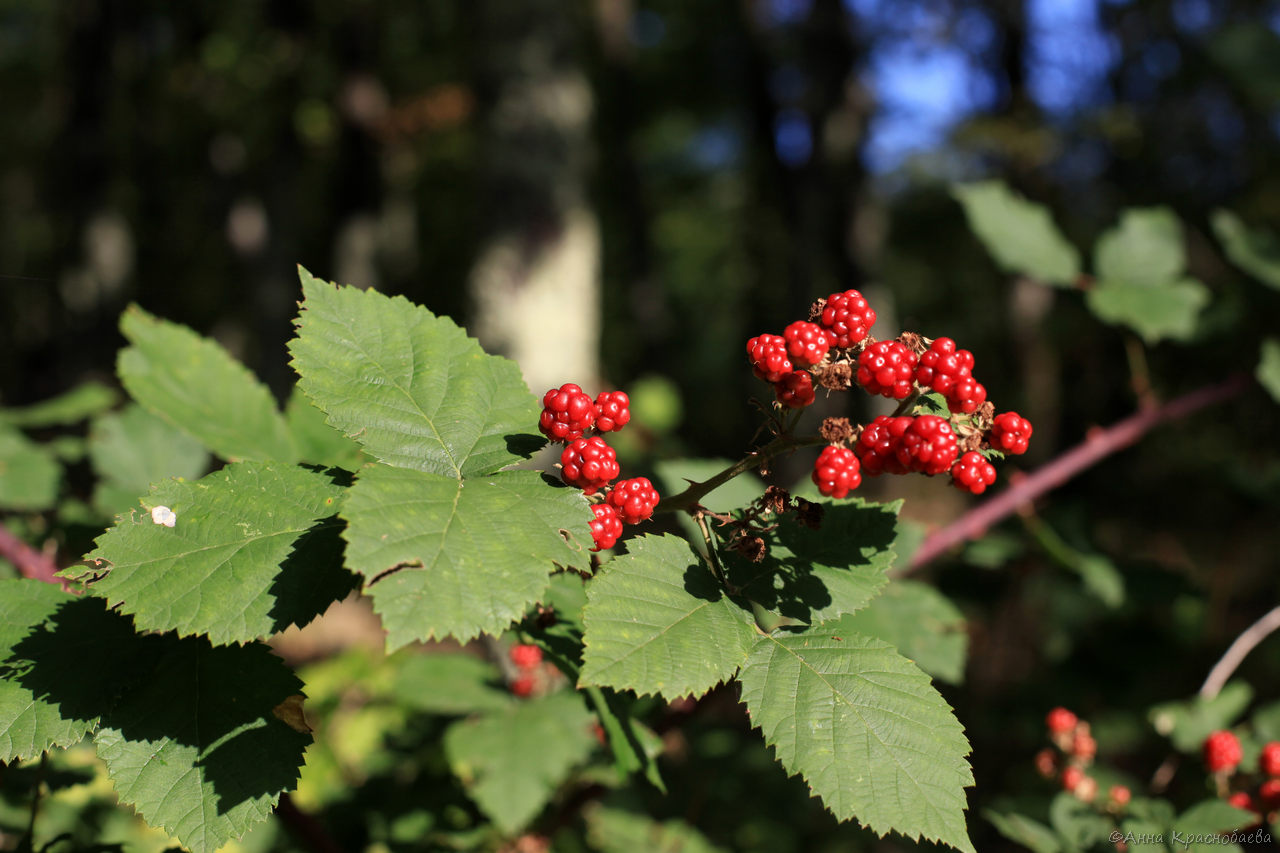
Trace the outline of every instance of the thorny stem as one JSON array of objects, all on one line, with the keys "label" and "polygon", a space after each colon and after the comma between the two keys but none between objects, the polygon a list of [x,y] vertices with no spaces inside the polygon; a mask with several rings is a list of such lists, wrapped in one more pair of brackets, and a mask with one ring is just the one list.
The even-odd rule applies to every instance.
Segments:
[{"label": "thorny stem", "polygon": [[702,483],[693,483],[682,493],[662,499],[655,509],[655,513],[681,511],[690,512],[705,495],[734,478],[748,471],[759,467],[775,457],[800,448],[825,443],[825,439],[817,435],[799,437],[783,434]]},{"label": "thorny stem", "polygon": [[1125,346],[1130,375],[1130,383],[1140,408],[1145,409],[1151,407],[1155,402],[1145,350],[1140,340],[1135,336],[1131,334],[1125,337]]},{"label": "thorny stem", "polygon": [[48,546],[42,551],[34,548],[22,541],[1,524],[0,526],[0,558],[6,559],[16,567],[20,575],[25,578],[60,584],[64,590],[70,590],[69,582],[55,575],[58,570],[54,549]]},{"label": "thorny stem", "polygon": [[1185,417],[1202,408],[1223,402],[1240,394],[1253,384],[1249,376],[1237,375],[1221,383],[1197,389],[1160,406],[1142,410],[1111,426],[1091,432],[1083,442],[1021,480],[1005,491],[975,507],[944,527],[928,535],[899,576],[917,571],[955,546],[984,534],[991,526],[1110,455],[1135,443],[1149,431],[1165,422]]}]

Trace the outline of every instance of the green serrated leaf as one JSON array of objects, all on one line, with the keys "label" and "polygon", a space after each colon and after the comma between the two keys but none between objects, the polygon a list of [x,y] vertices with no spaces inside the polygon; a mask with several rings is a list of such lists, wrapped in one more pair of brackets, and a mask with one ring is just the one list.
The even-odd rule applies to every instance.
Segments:
[{"label": "green serrated leaf", "polygon": [[649,853],[719,853],[723,849],[714,845],[691,825],[679,820],[657,821],[645,815],[597,804],[585,812],[588,844],[601,853],[635,853],[640,850]]},{"label": "green serrated leaf", "polygon": [[880,835],[893,830],[915,840],[922,837],[973,853],[965,824],[966,788],[974,781],[965,757],[971,749],[949,706],[931,685],[928,676],[884,642],[855,634],[843,620],[798,633],[762,637],[739,673],[743,700],[753,721],[788,773],[802,775],[827,807],[840,821],[854,818]]},{"label": "green serrated leaf", "polygon": [[25,510],[41,510],[51,507],[56,502],[62,474],[62,468],[54,456],[43,447],[31,441],[16,430],[0,425],[0,509]]},{"label": "green serrated leaf", "polygon": [[95,419],[91,424],[88,442],[88,451],[91,464],[99,478],[94,491],[93,506],[109,517],[138,506],[137,499],[148,492],[152,484],[167,478],[195,479],[208,467],[209,456],[202,444],[162,419],[151,414],[137,404],[130,404],[118,412],[105,414]]},{"label": "green serrated leaf", "polygon": [[1133,284],[1102,279],[1085,294],[1088,308],[1101,320],[1112,325],[1124,325],[1134,330],[1149,344],[1163,339],[1188,340],[1194,334],[1200,313],[1210,300],[1210,293],[1202,284],[1189,278],[1157,285]]},{"label": "green serrated leaf", "polygon": [[195,482],[167,481],[157,484],[143,501],[144,509],[167,505],[178,517],[172,528],[154,522],[149,512],[128,514],[96,541],[96,549],[85,558],[93,564],[67,571],[83,579],[107,570],[101,578],[91,582],[88,590],[133,616],[140,630],[176,631],[183,636],[205,632],[213,643],[245,642],[270,635],[292,624],[305,624],[353,588],[355,579],[342,568],[340,525],[334,516],[344,491],[323,473],[275,463],[236,462]]},{"label": "green serrated leaf", "polygon": [[529,456],[546,442],[535,434],[540,408],[512,361],[487,354],[454,323],[402,298],[328,284],[299,269],[305,299],[297,322],[298,334],[289,345],[301,389],[327,416],[328,424],[360,442],[368,453],[389,465],[457,478],[495,471]]},{"label": "green serrated leaf", "polygon": [[1253,697],[1253,690],[1247,682],[1237,680],[1229,683],[1215,696],[1209,699],[1197,696],[1185,701],[1163,703],[1152,708],[1148,715],[1153,726],[1159,734],[1169,737],[1177,749],[1186,753],[1198,753],[1205,739],[1213,731],[1230,727],[1245,710]]},{"label": "green serrated leaf", "polygon": [[1117,226],[1104,233],[1095,244],[1094,263],[1097,278],[1118,285],[1154,286],[1169,283],[1181,277],[1186,265],[1185,251],[1181,224],[1172,210],[1164,207],[1151,208],[1134,208],[1124,211]]},{"label": "green serrated leaf", "polygon": [[629,541],[628,554],[610,561],[589,585],[584,616],[584,660],[579,683],[658,694],[670,699],[688,695],[698,696],[732,676],[750,650],[757,635],[751,613],[728,598],[702,559],[680,537],[648,535]]},{"label": "green serrated leaf", "polygon": [[359,444],[328,425],[323,412],[309,401],[296,386],[286,405],[285,419],[302,461],[332,467],[354,471],[370,460],[363,452]]},{"label": "green serrated leaf", "polygon": [[136,401],[201,442],[219,456],[231,460],[259,460],[296,461],[297,455],[284,421],[268,389],[214,341],[203,338],[189,328],[154,317],[135,305],[122,314],[121,329],[132,345],[119,353],[117,368],[122,383]]},{"label": "green serrated leaf", "polygon": [[1264,741],[1280,741],[1280,701],[1269,703],[1257,709],[1250,718],[1250,725],[1257,737]]},{"label": "green serrated leaf", "polygon": [[0,408],[0,423],[21,427],[42,427],[73,424],[113,407],[120,397],[115,390],[100,383],[91,381],[80,385],[60,395],[29,406],[9,408]]},{"label": "green serrated leaf", "polygon": [[163,645],[164,651],[150,676],[123,695],[114,709],[104,716],[94,741],[123,802],[132,806],[149,824],[165,829],[195,853],[211,853],[271,815],[280,793],[294,788],[310,736],[294,730],[280,718],[277,707],[301,691],[301,682],[263,645],[211,647],[200,638],[178,639],[171,636],[153,639]]},{"label": "green serrated leaf", "polygon": [[[27,579],[0,580],[0,763],[31,758],[54,746],[71,746],[94,728],[103,707],[95,703],[111,695],[119,674],[102,665],[102,648],[120,638],[119,625],[124,624],[124,634],[131,635],[127,619],[108,613],[102,602],[77,599],[55,585]],[[55,671],[57,679],[67,679],[67,686],[84,692],[75,700],[59,701],[42,688],[42,681]],[[52,645],[47,641],[56,627],[58,643]],[[85,655],[92,659],[85,666]]]},{"label": "green serrated leaf", "polygon": [[777,529],[768,537],[769,555],[757,564],[731,553],[723,556],[730,581],[748,598],[784,616],[814,625],[860,609],[876,596],[887,581],[885,573],[896,560],[892,549],[897,533],[897,515],[902,503],[876,504],[856,498],[838,501],[824,499],[817,501],[823,508],[821,527],[817,531],[800,523],[792,513],[781,518]]},{"label": "green serrated leaf", "polygon": [[450,765],[480,809],[506,834],[514,835],[536,817],[574,767],[587,759],[596,742],[591,732],[592,717],[574,692],[565,691],[537,699],[522,701],[505,710],[456,723],[445,732],[444,747]]},{"label": "green serrated leaf", "polygon": [[1003,814],[986,809],[982,814],[996,829],[1004,837],[1019,844],[1036,853],[1060,853],[1062,846],[1056,833],[1050,828],[1039,822],[1020,814],[1014,813]]},{"label": "green serrated leaf", "polygon": [[858,633],[888,642],[933,677],[955,685],[963,681],[968,636],[966,632],[964,616],[949,600],[929,584],[899,578],[891,582],[868,607],[845,618],[842,623],[852,625]]},{"label": "green serrated leaf", "polygon": [[1249,229],[1237,215],[1225,209],[1218,209],[1212,214],[1211,225],[1227,257],[1237,266],[1271,288],[1280,290],[1280,240],[1274,233],[1260,229]]},{"label": "green serrated leaf", "polygon": [[404,661],[397,671],[392,694],[398,702],[416,711],[445,715],[458,715],[505,709],[514,701],[510,693],[502,686],[501,675],[491,663],[479,658],[462,654],[428,654],[413,656]]},{"label": "green serrated leaf", "polygon": [[1268,338],[1263,341],[1260,350],[1260,359],[1254,374],[1259,382],[1277,402],[1280,402],[1280,339],[1274,338]]},{"label": "green serrated leaf", "polygon": [[[481,633],[500,634],[545,592],[553,565],[587,564],[584,542],[590,542],[590,509],[579,491],[553,485],[536,471],[509,471],[462,480],[427,472],[376,465],[364,469],[347,496],[342,515],[347,522],[347,565],[367,578],[367,589],[388,633],[388,648],[393,650],[415,640],[449,636],[465,641]],[[576,550],[560,531],[566,530],[577,540]]]},{"label": "green serrated leaf", "polygon": [[1049,212],[1044,206],[1026,201],[998,180],[953,186],[953,194],[963,207],[970,226],[999,266],[1007,272],[1026,275],[1046,283],[1066,287],[1074,286],[1080,274],[1080,259],[1077,250],[1068,242],[1055,225]]}]

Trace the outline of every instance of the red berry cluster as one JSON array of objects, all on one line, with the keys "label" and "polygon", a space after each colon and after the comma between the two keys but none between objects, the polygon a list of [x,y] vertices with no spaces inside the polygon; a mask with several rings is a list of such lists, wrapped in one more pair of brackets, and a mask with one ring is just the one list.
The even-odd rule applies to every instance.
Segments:
[{"label": "red berry cluster", "polygon": [[[1088,723],[1078,718],[1076,714],[1062,707],[1056,707],[1046,715],[1046,727],[1054,747],[1041,750],[1036,757],[1037,770],[1046,778],[1058,780],[1063,789],[1084,802],[1095,802],[1098,794],[1098,784],[1088,771],[1097,755],[1097,745]],[[1109,789],[1105,807],[1107,811],[1120,812],[1126,808],[1131,798],[1131,791],[1123,785],[1114,785]]]},{"label": "red berry cluster", "polygon": [[984,388],[973,376],[974,356],[946,337],[931,341],[908,332],[893,340],[876,341],[868,335],[877,317],[863,296],[854,289],[820,299],[811,309],[810,320],[790,323],[781,336],[763,333],[747,341],[748,356],[755,376],[772,384],[780,406],[798,410],[815,402],[814,382],[830,390],[844,390],[855,384],[871,394],[901,400],[930,391],[942,394],[951,418],[934,415],[877,417],[872,423],[834,437],[816,461],[811,477],[823,495],[843,498],[860,484],[862,475],[921,473],[931,476],[949,472],[956,488],[981,495],[996,479],[996,471],[982,451],[988,449],[1008,454],[1026,453],[1032,424],[1015,412],[996,414]]},{"label": "red berry cluster", "polygon": [[1206,767],[1215,777],[1221,794],[1233,786],[1238,789],[1226,797],[1227,802],[1238,808],[1253,811],[1268,823],[1276,821],[1280,808],[1280,742],[1272,741],[1265,744],[1259,755],[1258,769],[1262,779],[1251,779],[1248,775],[1239,773],[1238,769],[1243,756],[1243,748],[1235,734],[1225,729],[1210,734],[1203,743],[1202,752]]},{"label": "red berry cluster", "polygon": [[594,517],[590,524],[595,551],[611,548],[623,534],[623,524],[636,524],[649,518],[660,499],[649,479],[641,477],[621,481],[607,488],[621,474],[616,453],[600,436],[583,437],[591,428],[602,434],[622,429],[630,421],[629,398],[624,392],[602,392],[593,400],[576,384],[568,383],[545,392],[538,428],[550,441],[566,443],[560,458],[562,481],[579,488],[587,495],[602,494],[603,501],[592,505]]}]

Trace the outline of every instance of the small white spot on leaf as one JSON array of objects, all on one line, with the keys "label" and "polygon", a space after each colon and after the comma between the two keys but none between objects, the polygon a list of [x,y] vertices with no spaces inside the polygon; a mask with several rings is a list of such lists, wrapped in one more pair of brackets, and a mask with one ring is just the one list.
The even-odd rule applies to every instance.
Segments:
[{"label": "small white spot on leaf", "polygon": [[176,514],[169,507],[161,505],[154,507],[151,511],[151,516],[154,523],[172,528],[176,525]]}]

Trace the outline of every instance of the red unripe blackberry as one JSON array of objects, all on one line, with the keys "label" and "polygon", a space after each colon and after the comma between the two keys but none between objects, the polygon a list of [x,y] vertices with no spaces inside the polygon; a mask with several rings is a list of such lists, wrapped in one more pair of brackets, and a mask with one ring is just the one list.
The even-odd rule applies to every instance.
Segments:
[{"label": "red unripe blackberry", "polygon": [[1280,742],[1272,741],[1265,744],[1260,752],[1259,766],[1262,773],[1268,776],[1275,777],[1280,777]]},{"label": "red unripe blackberry", "polygon": [[1086,762],[1090,761],[1096,756],[1097,748],[1096,741],[1085,727],[1077,727],[1071,742],[1071,754],[1076,758]]},{"label": "red unripe blackberry", "polygon": [[1131,800],[1131,793],[1130,789],[1122,785],[1113,785],[1109,790],[1108,796],[1111,803],[1118,808],[1123,808],[1127,806]]},{"label": "red unripe blackberry", "polygon": [[775,391],[778,401],[789,408],[802,408],[813,403],[816,398],[811,376],[808,372],[800,370],[787,374],[775,384]]},{"label": "red unripe blackberry", "polygon": [[1233,771],[1241,761],[1243,753],[1239,740],[1232,732],[1225,730],[1219,730],[1210,734],[1205,740],[1203,746],[1203,756],[1207,769],[1212,773]]},{"label": "red unripe blackberry", "polygon": [[594,424],[596,413],[594,404],[589,395],[585,394],[577,384],[567,383],[558,388],[547,391],[543,399],[543,409],[539,421],[539,430],[551,441],[568,442],[581,437],[584,431],[590,428]]},{"label": "red unripe blackberry", "polygon": [[615,507],[610,504],[593,504],[592,509],[595,517],[589,524],[595,546],[591,550],[596,552],[613,547],[624,531],[622,521]]},{"label": "red unripe blackberry", "polygon": [[640,477],[621,481],[607,494],[606,502],[617,510],[618,515],[625,524],[636,524],[651,517],[654,509],[660,500],[659,494],[647,478]]},{"label": "red unripe blackberry", "polygon": [[759,378],[771,383],[776,382],[793,370],[792,362],[788,359],[787,342],[782,336],[763,334],[752,338],[747,343],[747,350],[754,374]]},{"label": "red unripe blackberry", "polygon": [[946,419],[933,415],[923,415],[909,419],[911,423],[902,434],[895,448],[898,461],[910,470],[933,476],[950,470],[959,453],[957,437]]},{"label": "red unripe blackberry", "polygon": [[860,462],[853,452],[847,448],[835,446],[829,446],[824,448],[815,463],[811,476],[820,493],[826,496],[838,498],[845,498],[850,491],[857,488],[861,484]]},{"label": "red unripe blackberry", "polygon": [[865,426],[854,447],[854,451],[861,463],[861,471],[872,476],[883,473],[896,474],[907,474],[909,470],[899,459],[897,449],[903,435],[910,426],[913,419],[905,416],[895,417],[882,415],[875,418],[872,423]]},{"label": "red unripe blackberry", "polygon": [[511,681],[509,688],[511,693],[517,697],[526,698],[533,694],[536,686],[536,681],[533,675],[529,674],[522,674]]},{"label": "red unripe blackberry", "polygon": [[534,669],[541,663],[543,655],[540,647],[529,644],[518,644],[511,647],[509,654],[511,661],[520,669],[525,670]]},{"label": "red unripe blackberry", "polygon": [[626,393],[619,391],[613,392],[602,392],[597,395],[594,405],[596,411],[595,428],[601,432],[618,431],[629,422],[631,415],[629,409],[629,398]]},{"label": "red unripe blackberry", "polygon": [[608,485],[620,472],[615,451],[601,438],[597,436],[588,438],[579,438],[568,444],[561,454],[561,477],[565,483],[581,488],[585,494],[589,495]]},{"label": "red unripe blackberry", "polygon": [[876,313],[869,305],[864,297],[856,290],[848,290],[841,293],[834,293],[828,296],[820,321],[822,327],[829,331],[831,344],[840,347],[849,347],[865,339],[876,320]]},{"label": "red unripe blackberry", "polygon": [[950,411],[954,413],[972,414],[985,402],[987,394],[984,386],[979,383],[970,375],[957,379],[950,391],[944,395]]},{"label": "red unripe blackberry", "polygon": [[796,321],[787,326],[784,333],[788,353],[794,365],[798,368],[808,367],[819,363],[826,355],[830,346],[830,338],[824,329],[816,324],[804,321]]},{"label": "red unripe blackberry", "polygon": [[1034,758],[1036,768],[1040,775],[1047,779],[1053,778],[1057,773],[1057,753],[1052,749],[1046,748],[1039,751]]},{"label": "red unripe blackberry", "polygon": [[1236,808],[1257,812],[1258,810],[1255,805],[1251,796],[1246,791],[1239,791],[1230,795],[1227,799],[1228,804]]},{"label": "red unripe blackberry", "polygon": [[982,494],[996,479],[996,470],[978,451],[971,451],[962,455],[952,468],[951,473],[953,483],[956,487],[974,494]]},{"label": "red unripe blackberry", "polygon": [[1258,790],[1258,796],[1264,809],[1274,809],[1280,806],[1280,779],[1269,779],[1261,784]]},{"label": "red unripe blackberry", "polygon": [[868,347],[859,355],[856,382],[870,393],[903,400],[911,393],[918,359],[913,352],[898,340],[876,342]]},{"label": "red unripe blackberry", "polygon": [[989,436],[989,440],[992,447],[1003,452],[1015,455],[1025,453],[1033,430],[1030,421],[1020,416],[1015,412],[1007,412],[996,415]]},{"label": "red unripe blackberry", "polygon": [[1062,788],[1066,791],[1071,792],[1075,791],[1084,780],[1085,776],[1084,771],[1079,767],[1074,765],[1070,765],[1063,769],[1061,780]]},{"label": "red unripe blackberry", "polygon": [[970,375],[974,362],[972,354],[966,350],[958,350],[953,339],[943,337],[934,340],[927,351],[920,356],[915,377],[918,383],[946,396],[951,390],[957,380]]},{"label": "red unripe blackberry", "polygon": [[1078,722],[1077,715],[1063,707],[1056,707],[1049,712],[1046,717],[1046,725],[1051,735],[1059,735],[1074,732]]}]

